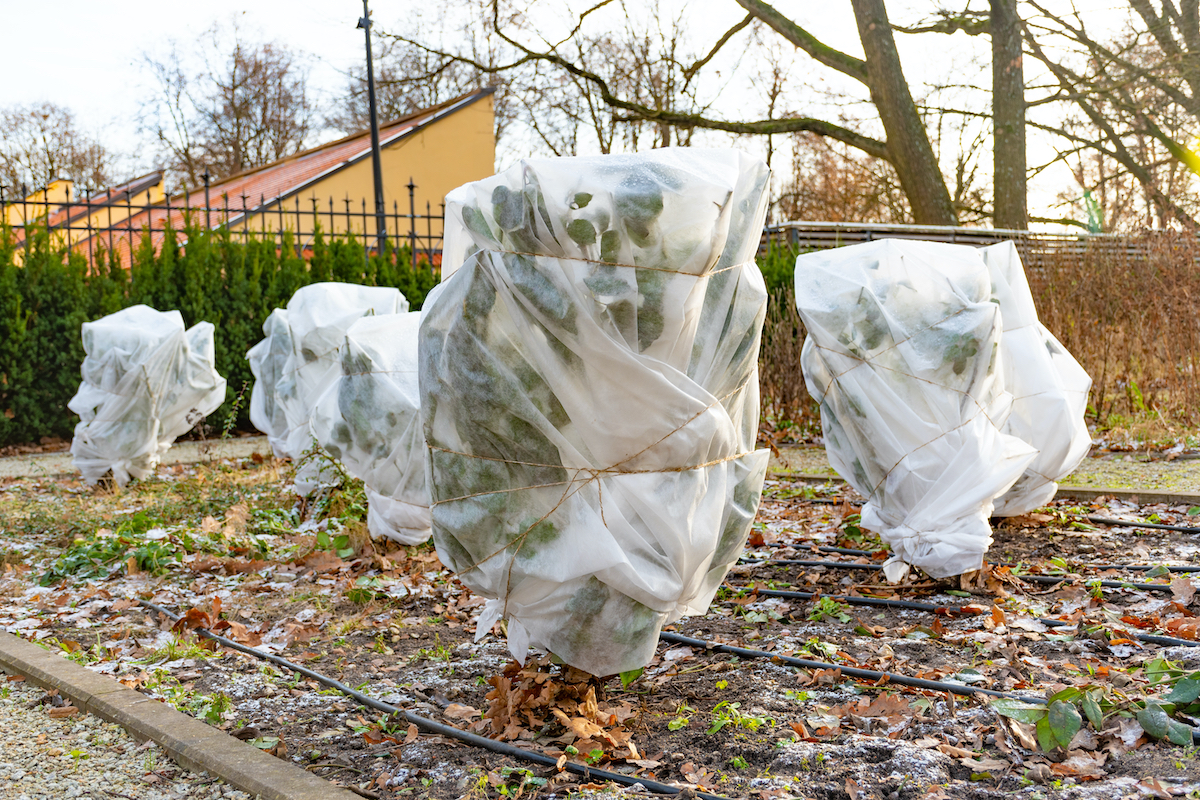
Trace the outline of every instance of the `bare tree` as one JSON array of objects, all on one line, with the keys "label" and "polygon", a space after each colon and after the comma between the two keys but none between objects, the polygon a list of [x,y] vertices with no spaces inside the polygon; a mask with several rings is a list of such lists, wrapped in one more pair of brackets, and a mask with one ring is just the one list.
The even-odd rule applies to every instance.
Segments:
[{"label": "bare tree", "polygon": [[779,198],[776,204],[778,216],[785,220],[810,220],[814,221],[904,223],[911,221],[912,213],[895,171],[888,162],[866,155],[851,147],[832,139],[809,133],[791,135],[792,154],[790,174],[784,178]]},{"label": "bare tree", "polygon": [[[376,53],[376,99],[380,122],[386,122],[441,103],[493,82],[491,78],[461,62],[439,60],[426,51],[395,39],[375,37],[382,40]],[[349,134],[365,130],[370,124],[365,65],[350,71],[343,102],[329,114],[326,121],[329,126]]]},{"label": "bare tree", "polygon": [[[569,36],[564,41],[531,43],[538,38],[531,25],[522,26],[523,14],[502,14],[500,0],[492,0],[491,28],[514,52],[510,62],[487,67],[437,45],[413,41],[441,58],[463,60],[493,72],[508,72],[538,61],[553,66],[590,85],[599,98],[625,121],[639,121],[685,134],[701,129],[756,135],[809,132],[835,139],[894,165],[917,220],[924,223],[951,224],[958,218],[922,120],[905,81],[883,0],[851,0],[866,58],[858,58],[830,47],[762,0],[736,0],[749,14],[722,34],[711,47],[685,59],[678,50],[670,52],[670,61],[679,67],[668,74],[679,78],[640,95],[573,57],[566,42],[577,40],[588,17],[618,0],[600,0],[577,17]],[[721,120],[706,104],[663,102],[663,98],[688,99],[702,71],[724,48],[757,19],[818,62],[862,84],[868,91],[886,140],[825,119],[788,115],[751,121]],[[657,135],[660,142],[671,141],[663,134]],[[618,3],[628,17],[627,6]]]},{"label": "bare tree", "polygon": [[143,57],[157,84],[158,93],[144,103],[141,120],[143,128],[154,137],[176,177],[195,187],[206,170],[213,178],[221,178],[283,158],[302,149],[314,126],[317,111],[307,89],[307,71],[296,55],[277,43],[249,44],[235,25],[230,32],[216,26],[209,31],[207,45],[196,55],[203,66],[190,70],[175,44],[166,58]]},{"label": "bare tree", "polygon": [[10,199],[15,194],[42,188],[57,177],[73,180],[79,190],[97,189],[109,184],[113,177],[113,159],[104,146],[95,139],[80,130],[71,111],[48,101],[40,104],[11,106],[0,110],[0,184],[7,186]]},{"label": "bare tree", "polygon": [[[402,82],[427,91],[446,75],[463,74],[455,65],[468,67],[468,74],[501,83],[498,100],[506,103],[504,122],[520,122],[540,147],[553,155],[571,155],[586,151],[609,152],[689,143],[694,128],[623,112],[606,101],[600,85],[587,76],[598,75],[602,83],[638,103],[663,110],[694,112],[705,107],[697,98],[695,71],[709,60],[686,52],[688,39],[684,14],[668,15],[657,1],[631,8],[616,0],[624,11],[620,23],[592,35],[580,30],[556,46],[558,53],[583,69],[583,73],[562,70],[552,62],[528,57],[511,42],[508,31],[536,36],[540,26],[523,13],[502,13],[500,6],[490,0],[480,0],[470,6],[471,16],[454,37],[408,34],[395,31],[388,34],[396,44],[391,52],[403,52],[410,65]],[[749,17],[737,26],[738,31],[750,24]]]},{"label": "bare tree", "polygon": [[[1128,30],[1107,39],[1090,33],[1083,13],[1058,14],[1035,0],[1028,2],[1041,16],[1025,21],[1027,50],[1047,69],[1056,85],[1055,99],[1078,112],[1062,124],[1046,126],[1069,142],[1063,160],[1082,150],[1094,151],[1136,180],[1145,196],[1151,218],[1197,230],[1196,176],[1200,174],[1200,156],[1189,145],[1200,132],[1200,5],[1194,0],[1127,0],[1130,11]],[[1106,168],[1096,171],[1110,182],[1113,174]]]},{"label": "bare tree", "polygon": [[[895,26],[896,30],[906,33],[965,33],[971,36],[988,35],[991,41],[991,106],[993,173],[991,210],[987,212],[995,228],[1027,229],[1029,221],[1027,199],[1026,90],[1023,64],[1022,29],[1017,0],[988,0],[988,11],[972,10],[969,0],[963,10],[937,9],[933,19],[909,27]],[[956,206],[962,211],[982,212],[982,207],[964,206],[959,191],[955,197]],[[961,152],[955,174],[962,176],[964,163]],[[935,109],[944,114],[947,109]]]}]

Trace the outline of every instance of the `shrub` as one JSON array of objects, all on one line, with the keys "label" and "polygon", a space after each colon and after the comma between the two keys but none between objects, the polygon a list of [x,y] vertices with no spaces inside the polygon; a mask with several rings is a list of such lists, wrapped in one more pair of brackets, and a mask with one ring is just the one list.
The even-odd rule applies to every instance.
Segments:
[{"label": "shrub", "polygon": [[220,430],[232,412],[241,428],[249,426],[247,404],[233,401],[253,381],[244,353],[262,337],[262,324],[271,310],[285,305],[298,287],[322,279],[398,287],[416,310],[438,278],[427,263],[413,268],[406,247],[366,259],[363,247],[353,235],[328,238],[318,230],[310,253],[299,254],[290,232],[279,243],[221,229],[214,231],[188,224],[182,232],[166,231],[158,248],[146,232],[135,249],[128,270],[101,250],[90,270],[85,256],[70,251],[47,227],[30,226],[25,250],[19,257],[10,228],[0,226],[0,445],[36,441],[44,436],[70,437],[78,420],[65,406],[78,388],[83,354],[80,325],[139,302],[161,310],[179,309],[187,327],[206,320],[215,324],[216,369],[228,380],[227,402],[210,417],[211,427]]}]

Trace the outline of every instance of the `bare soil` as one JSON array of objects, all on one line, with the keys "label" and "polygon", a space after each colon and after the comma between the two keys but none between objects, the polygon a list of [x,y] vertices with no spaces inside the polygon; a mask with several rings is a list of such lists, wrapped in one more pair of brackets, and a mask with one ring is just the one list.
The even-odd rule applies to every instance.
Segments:
[{"label": "bare soil", "polygon": [[[1099,527],[1079,521],[1086,512],[1200,526],[1200,508],[1135,506],[1108,498],[1087,506],[1059,502],[1027,518],[997,522],[989,569],[949,582],[914,575],[892,586],[872,566],[886,558],[878,539],[854,525],[861,500],[849,489],[770,479],[745,561],[772,559],[860,562],[858,568],[743,562],[732,571],[708,614],[671,626],[684,635],[829,663],[828,669],[806,669],[663,643],[645,672],[626,686],[618,677],[595,678],[531,655],[523,671],[513,664],[499,626],[475,642],[475,621],[483,604],[440,564],[431,545],[397,549],[367,540],[353,491],[305,505],[288,493],[285,465],[249,459],[169,469],[160,478],[121,490],[96,490],[72,480],[11,481],[0,486],[0,624],[366,796],[382,798],[535,797],[611,794],[613,788],[410,729],[314,682],[229,649],[206,649],[195,635],[137,604],[145,598],[244,643],[270,650],[399,707],[486,735],[495,735],[503,718],[511,742],[552,756],[731,797],[907,800],[933,798],[1177,796],[1200,790],[1195,750],[1153,739],[1137,723],[1128,701],[1164,692],[1162,658],[1182,675],[1200,669],[1200,648],[1157,646],[1136,641],[1137,633],[1200,636],[1194,585],[1186,576],[1135,577],[1167,586],[1163,592],[1089,586],[1092,577],[1128,579],[1082,566],[1091,563],[1196,564],[1200,541],[1195,534]],[[979,699],[849,679],[837,668],[852,666],[1042,696],[1073,686],[1101,692],[1112,707],[1100,730],[1085,724],[1068,747],[1042,751],[1031,731]],[[829,596],[888,597],[936,604],[944,613],[844,605]],[[770,590],[821,592],[820,601],[768,598]],[[1022,576],[1065,573],[1060,585],[1030,584]],[[861,549],[871,556],[820,553],[819,545]],[[520,693],[518,685],[545,687],[553,699]],[[124,553],[111,544],[123,535],[132,543]],[[1037,620],[1063,621],[1053,630]]]}]

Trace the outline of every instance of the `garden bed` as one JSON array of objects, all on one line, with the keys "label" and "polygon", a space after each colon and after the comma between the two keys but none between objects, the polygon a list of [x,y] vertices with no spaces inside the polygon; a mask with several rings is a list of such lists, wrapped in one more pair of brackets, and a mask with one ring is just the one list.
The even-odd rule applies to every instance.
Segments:
[{"label": "garden bed", "polygon": [[[0,579],[0,624],[369,797],[526,797],[610,791],[610,786],[492,754],[364,709],[337,692],[256,659],[206,644],[138,603],[144,598],[241,642],[272,651],[401,708],[559,758],[732,797],[903,798],[1033,796],[1107,797],[1143,793],[1162,797],[1200,790],[1191,749],[1152,739],[1136,721],[1139,698],[1160,696],[1200,667],[1200,649],[1138,642],[1138,635],[1200,636],[1194,585],[1185,574],[1141,575],[1129,580],[1164,584],[1165,591],[1088,585],[1089,578],[1128,579],[1081,567],[1091,562],[1195,563],[1200,542],[1192,533],[1108,528],[1082,523],[1079,514],[1118,515],[1200,526],[1200,508],[1132,506],[1114,498],[1083,506],[1064,503],[1000,525],[990,556],[1006,565],[960,580],[885,585],[874,566],[882,557],[818,552],[818,545],[878,551],[878,540],[855,526],[860,498],[836,484],[817,486],[771,477],[747,556],[801,561],[861,561],[862,570],[791,564],[739,564],[707,615],[671,626],[679,634],[833,664],[832,669],[804,669],[664,642],[644,673],[625,686],[617,676],[603,681],[532,658],[522,670],[511,663],[499,630],[474,643],[474,621],[483,605],[441,565],[430,545],[384,551],[369,545],[362,520],[361,489],[352,485],[301,508],[289,492],[286,466],[261,457],[161,468],[159,477],[119,491],[95,491],[71,479],[8,481],[0,489],[4,578]],[[1044,697],[1070,686],[1093,689],[1108,715],[1098,732],[1085,721],[1068,751],[1040,752],[1033,731],[980,699],[846,678],[837,667],[881,670]],[[877,596],[931,603],[959,614],[848,605],[829,595]],[[815,601],[766,596],[779,589],[822,593]],[[1065,576],[1059,586],[1025,582],[1024,575]],[[1063,619],[1069,625],[1053,630],[1037,619]]]}]

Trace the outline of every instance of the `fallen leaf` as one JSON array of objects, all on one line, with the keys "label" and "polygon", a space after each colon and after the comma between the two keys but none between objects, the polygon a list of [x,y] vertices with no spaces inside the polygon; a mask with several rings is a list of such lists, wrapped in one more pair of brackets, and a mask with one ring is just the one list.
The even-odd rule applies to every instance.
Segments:
[{"label": "fallen leaf", "polygon": [[319,573],[329,572],[338,570],[347,564],[346,562],[335,554],[326,550],[317,550],[298,562],[304,566],[310,568]]},{"label": "fallen leaf", "polygon": [[1036,738],[1034,724],[1020,722],[1014,719],[1006,719],[1005,721],[1021,747],[1031,751],[1037,751],[1038,747]]},{"label": "fallen leaf", "polygon": [[1007,761],[982,756],[974,758],[960,758],[960,763],[968,768],[973,775],[982,775],[986,774],[996,778],[1000,777],[1008,772],[1012,765]]},{"label": "fallen leaf", "polygon": [[481,716],[481,712],[472,706],[454,703],[446,707],[443,711],[444,716],[455,719],[469,720],[477,716]]},{"label": "fallen leaf", "polygon": [[937,749],[941,752],[952,757],[961,759],[965,758],[970,759],[976,756],[975,752],[944,743],[938,745]]},{"label": "fallen leaf", "polygon": [[1171,581],[1170,586],[1175,601],[1181,605],[1186,606],[1192,602],[1197,590],[1196,585],[1193,580],[1185,577],[1179,577]]},{"label": "fallen leaf", "polygon": [[199,628],[209,628],[213,622],[208,613],[193,607],[184,614],[171,626],[171,630],[175,632],[181,632],[185,630],[191,630]]},{"label": "fallen leaf", "polygon": [[1106,755],[1102,753],[1071,750],[1064,761],[1051,766],[1051,770],[1057,775],[1075,777],[1085,780],[1104,778],[1106,774],[1102,768],[1107,759]]},{"label": "fallen leaf", "polygon": [[77,715],[80,711],[78,708],[72,705],[67,705],[48,709],[48,714],[50,718],[56,719],[69,717]]},{"label": "fallen leaf", "polygon": [[1193,640],[1200,638],[1200,618],[1177,618],[1166,621],[1162,625],[1163,628],[1175,637]]},{"label": "fallen leaf", "polygon": [[[1143,789],[1148,793],[1161,800],[1171,800],[1173,792],[1154,777],[1146,777],[1136,785]],[[1182,795],[1185,790],[1181,787],[1178,793]]]},{"label": "fallen leaf", "polygon": [[856,781],[852,777],[847,777],[845,781],[845,789],[850,800],[860,800],[861,795],[861,791]]}]

